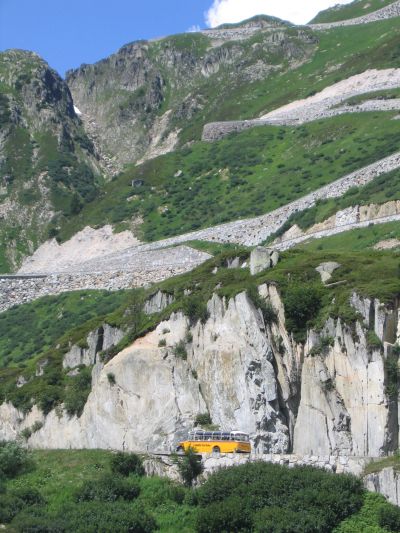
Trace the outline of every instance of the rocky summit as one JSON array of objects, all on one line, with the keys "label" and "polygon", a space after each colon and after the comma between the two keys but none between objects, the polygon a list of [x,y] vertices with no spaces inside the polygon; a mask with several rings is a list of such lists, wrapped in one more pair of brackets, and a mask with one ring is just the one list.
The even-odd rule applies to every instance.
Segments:
[{"label": "rocky summit", "polygon": [[[399,501],[400,404],[400,47],[400,1],[358,0],[319,13],[309,24],[300,26],[265,15],[215,28],[129,43],[104,60],[68,71],[64,80],[36,53],[12,49],[0,53],[0,521],[14,531],[81,531],[83,512],[95,525],[87,531],[160,531],[377,532],[400,531]],[[200,460],[190,450],[176,458],[193,429],[202,430],[204,446],[217,435],[221,440]],[[225,453],[223,447],[232,431],[241,431],[251,454]],[[20,466],[11,475],[4,465],[9,454],[23,458],[28,449],[37,467]],[[75,473],[68,490],[55,500],[55,486],[68,469]]]}]

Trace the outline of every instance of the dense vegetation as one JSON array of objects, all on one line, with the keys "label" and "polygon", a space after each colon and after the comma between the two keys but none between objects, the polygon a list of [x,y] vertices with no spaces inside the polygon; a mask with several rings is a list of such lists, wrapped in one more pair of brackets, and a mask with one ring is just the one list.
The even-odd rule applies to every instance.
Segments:
[{"label": "dense vegetation", "polygon": [[135,455],[92,450],[80,451],[36,451],[28,453],[17,445],[3,442],[0,446],[0,470],[3,474],[0,489],[0,523],[10,524],[11,531],[64,532],[122,532],[149,533],[155,531],[174,533],[212,533],[249,531],[275,533],[330,533],[343,533],[367,531],[385,533],[398,531],[399,510],[377,495],[364,493],[361,482],[353,477],[333,474],[307,467],[293,469],[264,463],[252,463],[220,471],[212,476],[201,487],[193,489],[167,479],[143,477],[142,459]]},{"label": "dense vegetation", "polygon": [[[101,226],[108,222],[123,228],[128,227],[124,222],[141,215],[144,220],[141,230],[144,240],[154,240],[228,221],[263,214],[281,206],[345,175],[396,151],[400,137],[400,122],[391,120],[393,113],[367,113],[358,115],[345,115],[297,127],[279,127],[269,126],[254,128],[215,143],[197,143],[188,148],[151,160],[140,166],[132,167],[105,186],[101,198],[89,204],[63,227],[59,235],[62,240],[69,237],[84,225]],[[140,187],[132,187],[132,181],[144,182]]]}]

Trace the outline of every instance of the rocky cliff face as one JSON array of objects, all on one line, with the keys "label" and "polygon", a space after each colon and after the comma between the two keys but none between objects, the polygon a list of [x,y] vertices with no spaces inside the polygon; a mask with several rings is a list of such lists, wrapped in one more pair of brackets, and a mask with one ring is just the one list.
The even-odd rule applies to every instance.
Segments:
[{"label": "rocky cliff face", "polygon": [[[214,295],[208,303],[208,320],[193,325],[182,313],[174,313],[154,330],[119,353],[105,365],[96,357],[99,335],[88,338],[88,353],[70,351],[65,357],[64,366],[73,367],[79,364],[94,364],[92,389],[81,417],[69,417],[60,408],[45,417],[35,409],[25,417],[9,404],[0,405],[0,438],[15,439],[24,427],[31,427],[38,419],[44,426],[30,436],[30,446],[50,448],[81,447],[139,450],[168,450],[193,427],[195,416],[208,411],[214,424],[226,429],[238,428],[250,433],[256,450],[265,453],[290,453],[320,456],[381,456],[398,449],[398,398],[391,393],[387,361],[397,361],[392,347],[400,336],[397,307],[389,310],[378,303],[353,296],[351,301],[360,314],[360,320],[353,329],[339,320],[329,320],[320,333],[309,331],[306,346],[296,344],[285,328],[284,308],[275,286],[261,285],[260,296],[270,302],[277,314],[277,320],[267,324],[245,292],[227,300]],[[110,343],[120,338],[118,332],[109,330]],[[371,344],[369,331],[374,331],[379,340]]]},{"label": "rocky cliff face", "polygon": [[97,176],[100,171],[93,145],[84,132],[81,121],[75,113],[70,91],[59,75],[34,53],[17,50],[10,50],[0,54],[0,218],[1,222],[0,237],[0,271],[7,271],[16,266],[24,255],[31,253],[36,246],[47,238],[50,222],[55,232],[58,218],[78,211],[84,203],[95,197]]},{"label": "rocky cliff face", "polygon": [[78,70],[67,72],[67,82],[87,128],[93,137],[100,151],[109,161],[111,171],[120,170],[125,163],[156,156],[170,151],[181,142],[200,138],[202,125],[220,111],[221,103],[243,84],[267,77],[275,71],[284,71],[304,61],[314,48],[315,40],[309,30],[291,28],[280,21],[266,17],[262,17],[231,29],[224,28],[197,33],[178,35],[160,40],[134,42],[123,47],[115,54],[93,65],[83,65]]}]

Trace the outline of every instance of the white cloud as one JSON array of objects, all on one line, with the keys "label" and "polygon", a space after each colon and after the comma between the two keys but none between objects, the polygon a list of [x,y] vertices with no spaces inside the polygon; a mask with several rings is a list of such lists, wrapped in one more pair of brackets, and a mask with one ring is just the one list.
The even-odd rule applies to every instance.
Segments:
[{"label": "white cloud", "polygon": [[264,14],[278,17],[299,24],[304,24],[309,21],[320,11],[328,8],[336,4],[347,4],[353,0],[247,0],[214,0],[213,4],[205,14],[205,18],[206,22],[209,27],[214,27],[224,23],[235,23],[259,14]]}]

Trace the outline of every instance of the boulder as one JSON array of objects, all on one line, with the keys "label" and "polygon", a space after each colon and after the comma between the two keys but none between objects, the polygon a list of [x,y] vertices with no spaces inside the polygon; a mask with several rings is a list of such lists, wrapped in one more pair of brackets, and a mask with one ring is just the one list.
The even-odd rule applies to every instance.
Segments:
[{"label": "boulder", "polygon": [[315,270],[320,274],[322,282],[325,284],[326,283],[331,279],[333,272],[341,266],[339,263],[335,262],[324,262],[319,265]]},{"label": "boulder", "polygon": [[269,268],[276,266],[279,260],[279,255],[277,251],[273,249],[264,247],[257,247],[252,250],[250,257],[250,269],[251,275],[255,275]]}]

